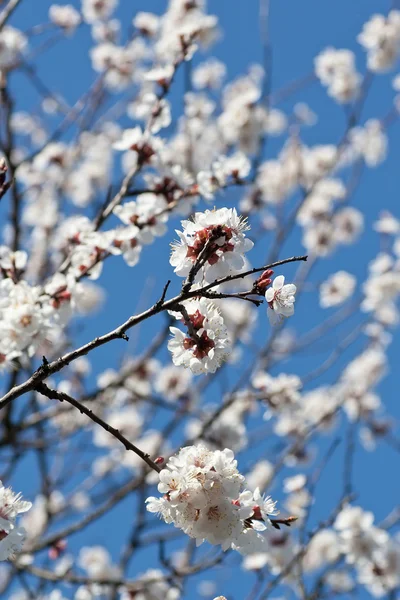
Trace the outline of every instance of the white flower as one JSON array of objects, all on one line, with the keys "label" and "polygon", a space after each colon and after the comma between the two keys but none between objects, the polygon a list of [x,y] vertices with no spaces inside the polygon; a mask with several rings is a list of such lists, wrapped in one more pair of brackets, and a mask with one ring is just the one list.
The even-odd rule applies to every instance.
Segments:
[{"label": "white flower", "polygon": [[163,368],[158,374],[155,381],[154,386],[155,391],[167,400],[170,401],[174,401],[191,393],[191,386],[192,378],[191,374],[188,370],[171,365]]},{"label": "white flower", "polygon": [[271,409],[281,411],[286,409],[290,410],[299,403],[301,397],[300,390],[302,385],[299,377],[295,375],[289,375],[281,372],[277,377],[272,377],[267,373],[257,372],[252,380],[252,386],[261,392],[260,397]]},{"label": "white flower", "polygon": [[282,275],[275,278],[273,282],[272,287],[268,288],[265,294],[265,297],[269,305],[268,315],[272,324],[276,324],[282,318],[286,318],[292,316],[294,313],[294,307],[296,288],[295,284],[284,284],[286,278]]},{"label": "white flower", "polygon": [[338,271],[321,284],[320,291],[320,303],[323,308],[340,305],[353,295],[356,285],[356,280],[354,276],[345,271]]},{"label": "white flower", "polygon": [[159,474],[160,481],[158,485],[158,491],[162,494],[166,494],[172,506],[179,504],[182,500],[181,494],[183,494],[185,490],[186,486],[186,482],[183,476],[177,471],[171,471],[168,469],[163,469]]},{"label": "white flower", "polygon": [[200,269],[196,281],[203,279],[207,282],[211,282],[218,278],[241,271],[245,264],[243,255],[253,247],[253,242],[246,238],[244,233],[248,228],[246,221],[238,216],[235,209],[222,208],[218,210],[195,213],[192,221],[182,221],[183,232],[177,231],[180,240],[172,245],[172,252],[170,260],[171,265],[175,267],[174,272],[183,277],[187,276],[190,270],[207,243],[208,251],[204,266]]},{"label": "white flower", "polygon": [[400,224],[399,220],[392,215],[389,211],[385,210],[380,213],[379,219],[374,224],[374,230],[380,233],[391,235],[397,235],[400,231]]},{"label": "white flower", "polygon": [[270,516],[277,515],[276,506],[276,502],[273,501],[270,496],[263,497],[258,487],[252,492],[248,491],[242,492],[239,497],[240,509],[243,518],[251,520],[253,528],[258,531],[264,531],[267,527],[270,520]]},{"label": "white flower", "polygon": [[249,160],[246,155],[242,152],[236,152],[236,153],[228,157],[223,156],[216,161],[217,166],[222,172],[224,177],[232,177],[235,179],[242,179],[248,176],[250,172],[251,168],[251,164]]},{"label": "white flower", "polygon": [[7,275],[12,277],[15,271],[23,271],[26,267],[28,256],[25,251],[20,251],[12,252],[8,246],[0,246],[0,268],[3,270],[8,272]]},{"label": "white flower", "polygon": [[351,102],[358,95],[361,83],[361,77],[355,68],[355,62],[354,53],[346,49],[337,50],[333,48],[327,48],[315,58],[315,68],[316,74],[323,84],[328,87],[328,94],[341,103]]},{"label": "white flower", "polygon": [[190,322],[185,324],[188,329],[186,334],[174,326],[169,329],[173,335],[168,344],[168,348],[172,354],[172,359],[175,365],[188,367],[194,374],[205,373],[214,373],[227,358],[230,352],[230,342],[227,331],[222,318],[217,308],[210,302],[203,298],[199,300],[191,300],[184,303]]},{"label": "white flower", "polygon": [[194,71],[192,78],[194,87],[198,89],[202,89],[206,88],[217,89],[221,86],[221,83],[226,73],[226,67],[223,63],[216,59],[211,59],[206,62],[199,64]]},{"label": "white flower", "polygon": [[17,527],[15,522],[19,513],[24,513],[30,509],[32,505],[31,502],[23,501],[20,494],[14,494],[10,488],[5,488],[0,480],[0,560],[6,560],[10,558],[14,558],[16,554],[20,552],[25,536],[25,530],[21,527]]},{"label": "white flower", "polygon": [[305,570],[308,572],[316,570],[323,566],[333,563],[340,557],[340,550],[339,539],[336,532],[330,529],[320,531],[313,536],[308,546],[303,560]]},{"label": "white flower", "polygon": [[350,207],[345,207],[338,211],[333,217],[334,235],[337,242],[341,244],[352,244],[360,235],[364,226],[364,217],[360,210]]},{"label": "white flower", "polygon": [[[10,361],[23,353],[33,356],[40,344],[53,333],[60,335],[60,315],[55,313],[54,298],[49,298],[46,294],[42,295],[42,290],[38,287],[31,286],[24,280],[14,282],[10,277],[0,281],[0,367],[3,368],[10,365]],[[64,286],[66,294],[69,302],[71,297],[67,290]]]},{"label": "white flower", "polygon": [[335,520],[334,527],[337,531],[339,536],[339,543],[341,552],[345,554],[346,562],[350,564],[361,564],[365,560],[370,560],[374,552],[389,542],[389,536],[387,532],[373,525],[374,515],[370,512],[364,511],[361,507],[348,505],[344,507]]},{"label": "white flower", "polygon": [[377,14],[372,16],[369,21],[365,24],[357,39],[367,52],[367,63],[369,70],[377,72],[383,72],[391,68],[397,60],[400,49],[400,11],[396,10],[392,10],[387,17]]},{"label": "white flower", "polygon": [[147,122],[147,128],[153,133],[157,133],[161,129],[169,126],[171,122],[171,111],[169,103],[166,99],[158,99],[154,93],[146,93],[140,98],[128,107],[128,114],[134,118],[141,119],[145,119]]},{"label": "white flower", "polygon": [[117,6],[118,0],[82,0],[82,10],[83,16],[86,22],[90,24],[94,23],[99,20],[107,20],[110,16],[113,11]]},{"label": "white flower", "polygon": [[[166,222],[168,218],[168,204],[163,196],[150,193],[144,193],[139,195],[137,201],[133,201],[117,206],[114,210],[114,214],[124,223],[130,227],[129,232],[130,238],[135,238],[139,242],[143,244],[153,243],[154,237],[159,237],[165,234],[166,230]],[[134,230],[132,226],[136,227],[137,231],[136,236],[132,235]]]},{"label": "white flower", "polygon": [[128,150],[132,150],[136,149],[143,139],[143,133],[140,127],[136,127],[131,129],[127,129],[123,131],[122,138],[113,144],[113,149],[123,151]]},{"label": "white flower", "polygon": [[167,65],[155,67],[145,73],[145,79],[149,81],[159,82],[161,84],[165,86],[169,85],[174,73],[174,68],[172,64],[167,64]]},{"label": "white flower", "polygon": [[160,23],[160,19],[158,15],[152,13],[146,12],[138,12],[133,20],[133,24],[142,34],[147,36],[152,37],[156,34],[159,28]]},{"label": "white flower", "polygon": [[136,128],[124,130],[121,139],[113,143],[113,149],[121,151],[129,151],[123,157],[123,166],[126,172],[133,170],[135,166],[140,167],[141,165],[150,163],[162,149],[163,143],[161,139],[151,135],[149,131],[142,132],[141,127],[134,127]]},{"label": "white flower", "polygon": [[108,551],[103,546],[92,546],[90,547],[85,547],[81,548],[78,559],[79,566],[91,577],[95,579],[100,577],[112,579],[119,576],[119,569],[111,564],[111,557]]},{"label": "white flower", "polygon": [[343,593],[350,592],[354,587],[354,582],[351,576],[347,571],[341,570],[335,570],[327,573],[325,579],[326,583],[332,588],[332,590],[338,593]]},{"label": "white flower", "polygon": [[54,4],[50,6],[49,13],[49,17],[50,21],[65,30],[65,33],[72,34],[81,21],[80,15],[76,9],[70,4],[64,5],[60,5]]},{"label": "white flower", "polygon": [[138,227],[134,225],[116,229],[115,232],[113,244],[121,253],[128,266],[134,266],[138,263],[142,249],[139,236],[140,231]]},{"label": "white flower", "polygon": [[[20,527],[14,527],[8,532],[5,530],[0,530],[0,561],[2,561],[10,559],[14,559],[21,551],[26,534],[24,528]],[[0,528],[3,527],[1,520],[0,521]]]},{"label": "white flower", "polygon": [[387,152],[388,140],[387,136],[380,121],[376,119],[371,119],[367,121],[363,127],[356,127],[351,130],[349,136],[352,151],[354,152],[356,158],[358,157],[363,158],[368,167],[375,167],[385,160]]},{"label": "white flower", "polygon": [[19,513],[23,513],[30,509],[32,505],[30,501],[23,501],[20,493],[16,494],[12,492],[11,488],[5,488],[0,480],[0,515],[2,519],[11,520],[15,519]]},{"label": "white flower", "polygon": [[178,600],[181,598],[181,594],[178,588],[173,586],[163,572],[157,569],[149,569],[144,574],[140,575],[136,578],[140,591],[134,592],[128,589],[125,591],[121,590],[120,600],[132,600],[132,594],[133,592],[138,600]]},{"label": "white flower", "polygon": [[303,489],[307,482],[306,476],[303,474],[300,474],[293,476],[284,480],[284,489],[285,493],[290,493],[297,492]]},{"label": "white flower", "polygon": [[2,28],[0,35],[0,69],[10,69],[17,64],[28,43],[24,34],[19,30],[13,27],[7,25]]},{"label": "white flower", "polygon": [[395,590],[400,585],[400,545],[398,541],[390,539],[373,550],[369,559],[359,561],[357,567],[359,583],[363,584],[372,595],[376,597],[382,597],[387,596],[389,590]]}]

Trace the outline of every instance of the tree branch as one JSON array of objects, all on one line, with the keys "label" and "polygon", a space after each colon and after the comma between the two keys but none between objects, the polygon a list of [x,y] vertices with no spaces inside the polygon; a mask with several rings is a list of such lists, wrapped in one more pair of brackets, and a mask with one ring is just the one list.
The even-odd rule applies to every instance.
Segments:
[{"label": "tree branch", "polygon": [[133,444],[119,432],[119,431],[108,424],[91,410],[77,400],[73,398],[66,393],[51,389],[45,384],[42,382],[36,385],[35,390],[50,399],[58,399],[61,403],[65,401],[78,409],[81,414],[85,414],[87,416],[94,422],[102,427],[106,431],[112,435],[122,443],[126,449],[132,451],[142,459],[149,467],[158,472],[162,469],[152,460],[149,455],[145,453]]},{"label": "tree branch", "polygon": [[173,309],[180,303],[191,298],[201,296],[203,292],[228,282],[243,278],[249,275],[289,263],[299,261],[306,261],[308,256],[297,256],[272,263],[268,265],[256,268],[237,274],[224,277],[213,282],[201,288],[184,293],[183,291],[176,297],[166,300],[161,305],[158,301],[151,307],[145,311],[137,315],[131,317],[121,325],[115,329],[101,336],[95,338],[90,342],[47,364],[42,364],[33,374],[30,378],[20,385],[15,386],[0,399],[0,410],[13,400],[18,397],[36,388],[38,384],[50,376],[58,372],[78,358],[86,355],[93,350],[107,343],[116,339],[126,339],[126,332],[133,327],[145,320],[163,311]]}]

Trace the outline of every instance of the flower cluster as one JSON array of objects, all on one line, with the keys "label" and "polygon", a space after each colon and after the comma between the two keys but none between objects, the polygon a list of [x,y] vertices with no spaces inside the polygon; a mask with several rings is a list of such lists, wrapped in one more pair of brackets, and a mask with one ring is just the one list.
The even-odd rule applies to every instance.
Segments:
[{"label": "flower cluster", "polygon": [[127,589],[126,591],[122,589],[120,600],[130,600],[134,597],[140,600],[178,600],[182,597],[179,588],[168,582],[166,577],[161,570],[155,569],[148,569],[146,572],[138,576],[137,581],[138,584],[143,586],[142,590],[137,592]]},{"label": "flower cluster", "polygon": [[0,560],[2,561],[10,558],[14,558],[17,553],[20,552],[25,536],[25,532],[24,528],[16,525],[16,519],[19,513],[24,513],[30,509],[32,505],[31,502],[23,501],[20,494],[14,494],[10,488],[5,488],[0,480]]},{"label": "flower cluster", "polygon": [[362,159],[370,167],[375,167],[383,162],[386,157],[387,152],[388,140],[386,133],[381,122],[376,119],[369,119],[363,127],[359,126],[352,129],[349,136],[351,145],[350,150],[353,154],[355,159]]},{"label": "flower cluster", "polygon": [[[339,513],[334,523],[333,529],[322,530],[313,538],[305,556],[304,564],[306,571],[316,570],[324,565],[334,565],[340,558],[344,558],[346,564],[355,567],[355,573],[357,581],[364,586],[375,597],[383,597],[400,584],[400,545],[395,537],[391,538],[387,531],[378,527],[373,524],[373,514],[365,511],[359,506],[346,505]],[[355,586],[355,582],[346,570],[347,576],[343,577],[344,571],[332,571],[328,583],[333,590],[340,593],[350,592]]]},{"label": "flower cluster", "polygon": [[338,271],[329,277],[326,281],[321,284],[320,291],[320,305],[324,308],[340,305],[352,296],[356,286],[356,281],[354,276],[345,271]]},{"label": "flower cluster", "polygon": [[205,373],[214,373],[221,364],[228,356],[230,352],[230,340],[222,317],[216,306],[205,298],[189,300],[183,304],[183,312],[178,314],[177,318],[182,318],[183,322],[187,329],[187,334],[175,327],[169,328],[173,336],[167,345],[172,355],[172,359],[175,365],[189,367],[194,374]]},{"label": "flower cluster", "polygon": [[373,15],[369,21],[364,26],[362,32],[358,35],[358,40],[367,52],[367,64],[370,70],[376,72],[383,72],[391,68],[395,63],[399,55],[400,49],[400,10],[391,10],[387,17],[379,14]]},{"label": "flower cluster", "polygon": [[85,307],[90,310],[98,301],[99,297],[90,298],[90,290],[86,283],[77,283],[73,276],[67,276],[57,273],[47,281],[44,286],[33,286],[21,277],[27,266],[27,254],[21,251],[13,253],[7,246],[0,246],[0,269],[4,277],[0,282],[0,368],[12,368],[14,360],[34,355],[42,343],[61,341],[63,334],[63,329],[73,315],[74,310],[85,312]]},{"label": "flower cluster", "polygon": [[361,77],[355,68],[355,58],[353,52],[343,49],[339,50],[332,48],[327,48],[315,58],[315,68],[316,74],[323,85],[327,86],[329,95],[339,102],[344,103],[352,101],[358,95],[361,83]]},{"label": "flower cluster", "polygon": [[253,242],[245,237],[245,231],[249,229],[245,219],[238,217],[235,209],[222,208],[214,211],[207,210],[203,213],[195,213],[192,221],[182,221],[183,231],[177,231],[180,240],[173,245],[170,262],[178,276],[186,277],[195,263],[201,261],[201,267],[197,276],[197,281],[202,280],[210,282],[230,274],[240,272],[245,265],[244,256],[253,246]]},{"label": "flower cluster", "polygon": [[170,458],[166,466],[159,475],[158,491],[164,495],[160,498],[152,497],[147,498],[147,510],[160,515],[166,523],[172,523],[196,541],[197,546],[206,541],[214,545],[220,545],[224,551],[231,547],[244,554],[250,553],[262,547],[266,543],[263,534],[270,522],[270,516],[275,514],[275,504],[270,497],[263,498],[257,488],[254,492],[243,490],[245,479],[237,470],[237,463],[231,450],[211,451],[201,445],[182,448],[177,455]]},{"label": "flower cluster", "polygon": [[128,202],[121,206],[116,207],[114,212],[118,217],[127,227],[115,230],[115,235],[113,244],[122,254],[125,260],[129,266],[133,266],[138,262],[142,245],[151,243],[155,237],[162,236],[166,231],[166,227],[165,223],[168,217],[167,213],[168,205],[164,198],[151,193],[141,194],[137,202]]}]

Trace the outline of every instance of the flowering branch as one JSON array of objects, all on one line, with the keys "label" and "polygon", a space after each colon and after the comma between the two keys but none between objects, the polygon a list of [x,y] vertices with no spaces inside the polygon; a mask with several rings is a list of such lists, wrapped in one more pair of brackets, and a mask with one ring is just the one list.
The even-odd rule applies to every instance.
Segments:
[{"label": "flowering branch", "polygon": [[163,301],[161,304],[158,302],[148,309],[138,315],[134,315],[117,328],[104,335],[97,337],[90,342],[78,348],[51,362],[42,364],[28,380],[21,384],[15,386],[4,395],[0,400],[0,410],[6,406],[10,402],[16,398],[36,388],[38,384],[53,374],[57,373],[76,359],[86,355],[93,350],[116,339],[127,339],[126,331],[137,325],[147,319],[165,310],[172,310],[181,302],[194,297],[198,296],[212,288],[225,283],[240,279],[252,274],[270,269],[293,262],[303,261],[307,261],[307,256],[300,256],[281,260],[266,266],[252,269],[235,275],[229,275],[204,286],[196,290],[182,292],[177,296],[171,299]]}]

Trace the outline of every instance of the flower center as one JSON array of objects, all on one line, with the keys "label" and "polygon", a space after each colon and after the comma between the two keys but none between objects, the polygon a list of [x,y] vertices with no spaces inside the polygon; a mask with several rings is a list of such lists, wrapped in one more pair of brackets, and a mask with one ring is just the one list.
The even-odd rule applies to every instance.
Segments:
[{"label": "flower center", "polygon": [[183,342],[184,349],[193,349],[193,354],[196,358],[201,359],[207,356],[212,348],[214,348],[215,344],[213,340],[210,339],[205,331],[203,331],[202,335],[195,340],[189,337],[185,338]]},{"label": "flower center", "polygon": [[32,316],[30,315],[23,315],[25,316],[21,317],[20,322],[23,327],[25,327],[29,326],[32,322]]},{"label": "flower center", "polygon": [[[216,264],[223,253],[234,251],[234,246],[231,242],[233,235],[232,229],[224,225],[218,225],[216,226],[209,226],[195,233],[195,240],[192,246],[188,246],[186,257],[195,262],[207,242],[211,239],[216,240],[209,245],[209,252],[207,260],[210,265]],[[221,243],[221,238],[225,240],[224,243]]]}]

